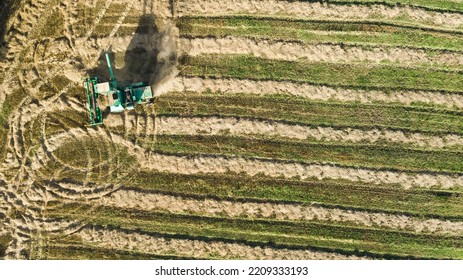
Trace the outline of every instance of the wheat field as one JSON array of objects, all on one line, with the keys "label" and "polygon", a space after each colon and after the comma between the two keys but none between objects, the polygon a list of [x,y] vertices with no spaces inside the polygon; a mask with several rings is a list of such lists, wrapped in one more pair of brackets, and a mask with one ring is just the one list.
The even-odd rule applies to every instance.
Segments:
[{"label": "wheat field", "polygon": [[[463,3],[458,0],[293,0],[75,0],[6,1],[1,13],[0,61],[0,258],[11,259],[463,259],[463,73]],[[118,79],[151,83],[156,101],[119,114],[104,113],[104,125],[89,127],[83,78],[89,75],[109,79],[103,52],[110,51]]]}]

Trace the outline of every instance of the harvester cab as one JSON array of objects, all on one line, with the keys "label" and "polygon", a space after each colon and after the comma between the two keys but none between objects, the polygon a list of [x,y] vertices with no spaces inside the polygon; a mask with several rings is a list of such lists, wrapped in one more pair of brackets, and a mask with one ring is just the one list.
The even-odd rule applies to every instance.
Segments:
[{"label": "harvester cab", "polygon": [[139,82],[123,86],[119,85],[115,77],[111,63],[110,58],[108,53],[105,53],[107,64],[109,70],[110,78],[109,82],[100,82],[97,77],[91,78],[88,77],[84,79],[84,85],[86,89],[90,121],[90,125],[97,125],[103,123],[103,117],[97,101],[99,95],[107,96],[110,109],[110,113],[119,113],[125,110],[134,110],[136,104],[142,104],[151,101],[153,98],[151,87],[142,82]]}]

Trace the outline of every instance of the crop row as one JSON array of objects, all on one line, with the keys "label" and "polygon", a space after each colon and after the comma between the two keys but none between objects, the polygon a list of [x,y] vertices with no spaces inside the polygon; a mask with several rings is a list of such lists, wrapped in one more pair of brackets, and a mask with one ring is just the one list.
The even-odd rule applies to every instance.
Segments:
[{"label": "crop row", "polygon": [[148,108],[158,115],[187,116],[227,116],[246,117],[260,119],[285,121],[289,123],[316,126],[339,128],[349,127],[363,129],[380,128],[399,129],[408,132],[429,132],[440,134],[455,133],[459,134],[463,133],[463,126],[461,122],[461,116],[459,111],[451,111],[395,105],[365,104],[329,102],[317,102],[298,97],[279,95],[262,95],[223,93],[218,92],[200,93],[186,92],[188,93],[172,93],[160,96],[152,108]]},{"label": "crop row", "polygon": [[318,205],[308,205],[292,203],[284,203],[249,201],[238,201],[227,199],[214,199],[199,197],[192,197],[163,194],[132,189],[128,190],[122,188],[107,195],[96,201],[92,201],[92,205],[99,205],[129,209],[135,209],[147,211],[166,211],[177,214],[188,214],[218,217],[256,219],[269,219],[282,221],[317,221],[325,223],[333,223],[348,226],[359,226],[369,228],[400,230],[415,233],[430,233],[442,236],[460,236],[463,232],[463,222],[434,219],[425,219],[397,214],[378,213],[361,210],[354,210]]},{"label": "crop row", "polygon": [[300,161],[305,162],[325,162],[336,163],[349,166],[380,168],[386,168],[392,170],[423,171],[432,171],[436,172],[443,171],[460,173],[463,168],[461,160],[462,154],[458,152],[432,151],[388,147],[358,144],[331,144],[295,141],[268,140],[254,139],[230,136],[178,135],[158,135],[154,143],[142,143],[147,148],[161,153],[180,154],[203,154],[236,155],[248,157],[258,157]]},{"label": "crop row", "polygon": [[266,40],[233,36],[228,36],[223,38],[180,38],[178,41],[178,52],[190,56],[196,56],[206,54],[220,54],[224,55],[231,54],[235,55],[241,54],[251,55],[255,57],[276,60],[297,61],[302,60],[306,62],[351,63],[361,64],[368,63],[387,65],[423,67],[430,67],[446,69],[454,69],[459,70],[463,59],[463,54],[455,52],[433,50],[433,51],[411,48],[359,46],[355,46],[336,44],[309,44],[305,43],[270,40]]},{"label": "crop row", "polygon": [[[143,171],[130,173],[126,180],[131,182],[126,186],[140,191],[155,192],[178,195],[195,198],[230,199],[238,201],[265,202],[275,203],[279,202],[290,203],[314,203],[329,207],[339,207],[343,209],[355,209],[361,211],[371,211],[381,213],[388,213],[421,217],[459,220],[463,218],[462,197],[459,193],[446,191],[420,190],[406,190],[387,185],[373,186],[369,184],[352,183],[342,180],[320,180],[309,179],[305,181],[272,178],[241,176],[237,177],[231,174],[203,174],[189,175]],[[69,170],[56,173],[55,180],[64,180],[68,178],[74,178],[75,182],[82,181],[86,178],[77,176],[76,171]],[[107,183],[98,179],[102,178],[89,178],[97,183]],[[172,185],[176,186],[173,191]]]},{"label": "crop row", "polygon": [[281,245],[258,242],[242,241],[238,240],[178,234],[162,234],[136,230],[129,230],[121,228],[103,228],[100,226],[90,226],[79,232],[78,234],[85,243],[89,243],[95,247],[127,250],[164,255],[174,255],[181,258],[186,257],[213,259],[289,259],[293,260],[322,259],[360,259],[361,257],[354,256],[347,252],[338,253],[334,252],[326,252],[305,247],[296,247],[289,249]]},{"label": "crop row", "polygon": [[222,15],[251,15],[287,17],[298,18],[310,18],[325,19],[336,18],[344,20],[357,19],[363,20],[374,19],[379,19],[386,21],[401,22],[419,24],[426,26],[430,25],[456,29],[461,28],[463,21],[463,14],[459,12],[453,12],[434,11],[424,8],[405,6],[373,5],[363,5],[360,3],[352,3],[348,5],[341,5],[330,3],[324,3],[308,1],[254,0],[231,0],[218,2],[210,0],[191,0],[187,3],[182,1],[177,4],[177,12],[180,16],[203,15],[215,16]]},{"label": "crop row", "polygon": [[462,91],[460,85],[463,81],[461,73],[457,71],[424,69],[420,68],[385,66],[377,65],[371,66],[328,63],[315,63],[300,61],[296,62],[271,60],[244,55],[204,55],[195,57],[183,57],[181,75],[226,78],[244,78],[260,80],[275,80],[282,81],[286,80],[304,82],[309,82],[321,85],[333,85],[344,86],[371,87],[397,89],[436,90],[444,90],[456,92]]},{"label": "crop row", "polygon": [[224,16],[220,17],[182,17],[177,20],[177,24],[181,36],[192,37],[202,37],[213,36],[217,37],[230,36],[257,37],[279,40],[296,41],[315,43],[331,43],[361,45],[378,45],[403,46],[428,49],[431,53],[433,49],[454,50],[461,51],[461,45],[463,41],[463,34],[456,32],[448,32],[443,30],[426,28],[404,25],[371,21],[347,21],[325,20],[299,20],[272,18],[259,18],[248,16]]},{"label": "crop row", "polygon": [[[428,8],[431,10],[437,10],[452,11],[463,12],[463,7],[462,3],[457,0],[452,0],[448,1],[444,0],[435,0],[431,1],[425,0],[327,0],[323,2],[341,4],[359,4],[359,3],[367,5],[373,5],[377,4],[393,6],[398,5],[408,5],[418,7]],[[296,0],[301,2],[308,1],[312,1],[310,0]]]},{"label": "crop row", "polygon": [[125,250],[120,250],[109,248],[101,248],[93,246],[83,246],[80,244],[74,245],[61,242],[50,245],[48,245],[43,249],[45,253],[45,259],[56,260],[117,260],[150,260],[167,259],[171,260],[176,259],[181,259],[183,258],[173,255],[161,255],[144,253]]},{"label": "crop row", "polygon": [[[372,129],[366,130],[347,128],[341,129],[337,128],[289,124],[275,120],[267,121],[249,118],[233,117],[181,117],[157,116],[155,121],[156,133],[152,127],[142,122],[139,123],[143,129],[130,128],[126,130],[126,134],[134,137],[135,141],[141,137],[148,138],[147,141],[153,141],[154,134],[175,135],[220,135],[237,136],[254,139],[304,140],[306,142],[318,142],[331,143],[335,142],[342,143],[349,143],[372,144],[377,146],[386,145],[405,147],[411,147],[423,149],[437,150],[442,149],[459,151],[463,145],[463,137],[453,134],[449,134],[440,136],[423,133],[405,133],[401,131]],[[116,133],[118,133],[118,128],[110,128]]]},{"label": "crop row", "polygon": [[450,93],[442,91],[380,90],[373,88],[360,89],[351,87],[315,85],[308,83],[300,82],[278,81],[243,79],[231,79],[188,77],[181,76],[174,79],[172,84],[168,91],[171,92],[193,92],[200,93],[215,92],[229,94],[239,94],[274,95],[278,94],[289,96],[301,97],[309,100],[320,101],[339,101],[347,103],[354,102],[364,104],[379,104],[388,105],[399,104],[416,107],[430,107],[448,109],[459,109],[463,108],[463,100],[460,93]]},{"label": "crop row", "polygon": [[389,254],[401,256],[411,255],[416,257],[457,258],[461,257],[460,249],[462,241],[458,238],[452,237],[450,238],[424,234],[414,234],[391,231],[340,226],[313,222],[296,222],[265,220],[256,220],[217,218],[203,216],[179,215],[157,212],[121,209],[108,207],[92,207],[80,204],[66,204],[61,207],[55,207],[47,212],[50,217],[76,219],[86,223],[140,230],[147,232],[196,236],[241,240],[266,243],[271,242],[285,246],[307,246],[320,249],[325,248],[329,250],[357,251],[373,254]]}]

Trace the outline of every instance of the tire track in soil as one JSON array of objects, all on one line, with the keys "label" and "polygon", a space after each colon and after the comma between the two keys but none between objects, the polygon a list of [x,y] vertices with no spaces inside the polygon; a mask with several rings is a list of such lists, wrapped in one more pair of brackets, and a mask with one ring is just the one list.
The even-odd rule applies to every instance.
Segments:
[{"label": "tire track in soil", "polygon": [[[30,120],[35,117],[45,109],[52,108],[57,108],[55,103],[60,97],[60,95],[57,96],[53,96],[51,100],[43,101],[39,102],[40,110],[31,110],[30,107],[38,107],[34,104],[30,104],[26,107],[26,100],[23,101],[18,112],[14,112],[10,118],[10,127],[13,132],[9,132],[14,136],[13,141],[16,152],[17,158],[20,160],[22,157],[21,153],[25,150],[21,147],[22,141],[18,138],[23,138],[23,133],[24,123]],[[24,88],[32,89],[36,88],[40,88],[40,86],[49,83],[49,79],[54,76],[62,69],[56,69],[46,77],[41,80],[35,87],[28,85],[24,85]],[[95,25],[99,22],[112,1],[108,1],[101,12],[99,14],[95,21]],[[69,85],[61,90],[61,93],[66,91],[71,85]],[[20,122],[23,116],[27,116],[25,122]],[[89,32],[84,39],[88,39],[91,34],[90,30]],[[31,12],[35,15],[36,13]],[[45,102],[47,104],[42,104]],[[12,123],[16,122],[16,124]],[[32,6],[36,7],[35,5]]]},{"label": "tire track in soil", "polygon": [[[40,115],[46,105],[40,109],[34,103],[27,106],[20,106],[19,110],[15,112],[10,120],[10,135],[14,135],[15,139],[10,141],[17,156],[16,160],[10,158],[11,162],[2,165],[2,170],[7,170],[11,168],[18,169],[17,174],[7,181],[3,190],[6,195],[5,199],[10,205],[10,211],[18,213],[15,218],[11,218],[11,215],[7,215],[8,222],[14,239],[6,251],[6,258],[18,259],[28,257],[33,249],[31,241],[33,240],[48,230],[41,218],[41,209],[43,209],[43,200],[37,199],[42,193],[36,188],[33,173],[28,161],[30,159],[29,155],[32,148],[30,146],[26,152],[23,142],[25,125],[36,117]],[[60,104],[58,98],[47,101],[56,105]]]},{"label": "tire track in soil", "polygon": [[105,165],[109,165],[110,170],[104,176],[109,176],[116,170],[120,168],[111,163],[115,161],[114,154],[105,160],[101,160],[97,163],[92,160],[90,155],[87,152],[87,166],[80,168],[70,165],[54,155],[54,151],[62,145],[66,143],[73,142],[87,138],[91,138],[95,143],[106,143],[102,147],[108,154],[111,154],[111,147],[107,143],[112,143],[112,141],[106,134],[102,128],[85,130],[80,128],[73,128],[68,131],[54,135],[52,137],[44,139],[43,145],[43,149],[37,152],[37,159],[32,162],[39,162],[36,166],[38,171],[41,166],[45,166],[50,159],[67,169],[85,173],[87,179],[81,184],[77,184],[70,182],[64,182],[51,180],[45,176],[37,173],[35,176],[49,183],[44,186],[47,191],[58,197],[69,199],[92,199],[100,197],[118,189],[119,187],[110,183],[103,185],[97,185],[93,184],[89,176],[90,173]]},{"label": "tire track in soil", "polygon": [[41,17],[40,16],[47,7],[48,2],[39,0],[34,3],[28,3],[22,6],[17,13],[15,19],[13,20],[9,30],[5,37],[5,41],[8,42],[8,46],[5,57],[7,62],[1,67],[5,70],[3,83],[0,83],[0,104],[2,104],[7,94],[13,89],[16,84],[12,82],[14,73],[16,74],[18,66],[22,57],[19,55],[22,50],[29,48],[32,44],[27,37],[34,29]]},{"label": "tire track in soil", "polygon": [[[41,100],[38,104],[28,104],[30,99],[23,100],[18,111],[13,112],[9,120],[10,130],[8,134],[9,146],[16,158],[12,158],[10,152],[7,164],[2,164],[2,172],[12,168],[19,169],[18,174],[11,179],[6,180],[6,200],[12,209],[24,213],[17,218],[8,218],[8,224],[14,239],[7,251],[7,258],[19,259],[31,257],[40,258],[41,250],[39,245],[39,251],[35,251],[35,246],[31,243],[38,242],[43,245],[41,237],[49,229],[43,222],[42,212],[45,196],[49,195],[34,184],[33,168],[45,161],[49,154],[46,150],[42,152],[42,158],[37,158],[31,165],[29,160],[35,160],[29,158],[30,148],[26,151],[23,142],[25,125],[45,111],[55,110],[59,106],[63,107],[62,100],[59,95],[45,101]],[[0,86],[4,94],[8,94],[14,86],[18,86],[18,83],[12,83],[19,64],[24,55],[19,56],[18,53],[24,51],[34,51],[33,58],[35,70],[38,74],[33,77],[42,79],[33,86],[27,81],[18,76],[19,86],[29,89],[39,88],[58,72],[57,68],[41,78],[37,68],[36,49],[31,46],[37,41],[28,37],[30,32],[36,27],[40,18],[46,17],[45,11],[47,3],[42,1],[36,1],[29,6],[27,4],[20,13],[20,17],[24,17],[23,12],[28,15],[32,15],[28,21],[21,21],[17,24],[15,23],[7,39],[10,43],[8,47],[7,57],[9,61],[9,70],[6,74],[3,82]],[[106,10],[100,12],[97,21],[101,19]],[[65,92],[72,85],[68,85],[60,91]],[[108,1],[105,10],[112,2]],[[54,63],[55,66],[61,66],[61,63]],[[66,47],[74,47],[70,45]],[[91,32],[86,37],[90,36]]]}]

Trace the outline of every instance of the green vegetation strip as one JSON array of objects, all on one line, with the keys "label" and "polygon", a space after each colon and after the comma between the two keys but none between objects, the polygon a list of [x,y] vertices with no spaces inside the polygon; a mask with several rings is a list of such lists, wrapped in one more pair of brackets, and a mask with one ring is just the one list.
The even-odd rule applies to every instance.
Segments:
[{"label": "green vegetation strip", "polygon": [[463,258],[463,238],[457,237],[447,237],[424,234],[415,234],[392,231],[360,228],[312,222],[290,222],[266,220],[256,220],[217,218],[200,216],[178,215],[156,212],[130,210],[108,207],[94,207],[74,203],[56,207],[49,211],[48,215],[55,218],[78,219],[85,223],[98,224],[104,226],[111,226],[156,233],[176,234],[220,238],[258,242],[272,243],[290,246],[312,246],[316,248],[325,248],[329,250],[339,250],[377,254],[390,254],[398,256],[405,256],[409,255],[421,258]]},{"label": "green vegetation strip", "polygon": [[181,36],[195,37],[214,36],[248,36],[281,40],[295,40],[305,42],[317,43],[362,44],[404,46],[433,49],[462,50],[463,40],[463,34],[428,29],[411,26],[406,26],[387,23],[371,22],[307,21],[299,20],[255,18],[247,16],[237,16],[235,17],[183,17],[178,19],[177,24]]},{"label": "green vegetation strip", "polygon": [[444,90],[459,92],[463,81],[463,76],[460,72],[417,68],[408,68],[389,66],[322,63],[313,63],[302,61],[295,62],[270,60],[246,55],[204,55],[193,57],[187,57],[183,59],[182,75],[226,78],[246,78],[262,80],[274,80],[281,81],[286,80],[313,83],[323,85],[369,87],[396,89]]},{"label": "green vegetation strip", "polygon": [[399,129],[406,132],[433,132],[433,134],[463,133],[463,125],[461,112],[409,107],[397,105],[388,106],[383,104],[376,104],[370,105],[366,104],[348,103],[322,102],[312,101],[299,97],[279,95],[266,95],[219,93],[199,93],[189,92],[185,93],[172,93],[160,96],[150,109],[158,115],[187,116],[231,116],[255,118],[263,120],[271,120],[286,121],[290,123],[317,126],[326,126],[336,128],[352,128],[367,129],[378,128]]},{"label": "green vegetation strip", "polygon": [[162,153],[181,154],[206,154],[270,158],[308,162],[326,162],[350,166],[388,169],[392,170],[450,172],[462,173],[463,169],[462,153],[443,151],[431,151],[386,147],[380,147],[371,145],[351,144],[333,144],[294,142],[271,140],[265,140],[226,136],[182,135],[158,135],[155,142],[150,142],[143,144],[148,148]]}]

